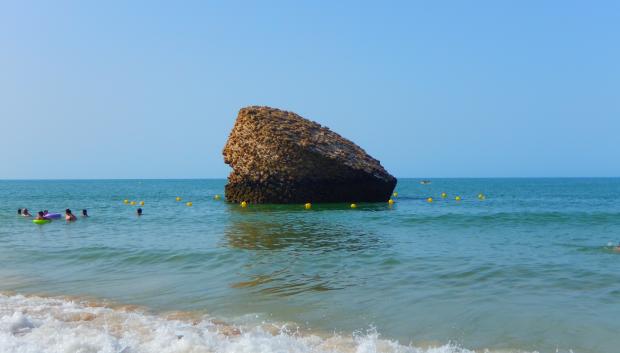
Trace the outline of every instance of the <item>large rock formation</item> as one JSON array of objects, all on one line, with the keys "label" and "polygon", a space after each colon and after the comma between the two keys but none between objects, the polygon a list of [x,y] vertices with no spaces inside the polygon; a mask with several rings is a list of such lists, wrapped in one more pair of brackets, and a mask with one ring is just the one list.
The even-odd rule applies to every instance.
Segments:
[{"label": "large rock formation", "polygon": [[305,119],[294,113],[266,107],[251,106],[241,109],[223,152],[225,162],[233,168],[225,189],[226,199],[231,202],[270,203],[341,202],[382,202],[388,200],[397,182],[381,165],[379,161],[371,157],[362,149],[355,144],[315,122]]}]

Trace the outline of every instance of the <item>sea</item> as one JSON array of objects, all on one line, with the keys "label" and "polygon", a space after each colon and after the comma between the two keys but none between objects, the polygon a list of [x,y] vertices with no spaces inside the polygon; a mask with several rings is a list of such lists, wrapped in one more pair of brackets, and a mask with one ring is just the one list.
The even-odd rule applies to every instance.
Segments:
[{"label": "sea", "polygon": [[[315,352],[510,353],[541,352],[564,353],[620,353],[620,252],[615,249],[620,241],[620,178],[492,178],[488,179],[432,179],[424,185],[420,179],[400,179],[391,203],[332,204],[253,205],[242,206],[224,201],[224,180],[64,180],[0,181],[0,352],[38,353],[263,352]],[[79,220],[69,223],[62,219],[39,225],[17,214],[17,208],[64,213],[69,207]],[[81,209],[88,209],[89,218],[81,218]],[[140,206],[143,216],[135,215]]]}]

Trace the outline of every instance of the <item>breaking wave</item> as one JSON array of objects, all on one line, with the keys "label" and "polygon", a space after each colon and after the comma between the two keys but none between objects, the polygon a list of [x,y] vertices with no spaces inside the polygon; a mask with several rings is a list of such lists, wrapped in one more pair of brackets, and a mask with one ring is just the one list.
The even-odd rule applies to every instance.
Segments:
[{"label": "breaking wave", "polygon": [[198,317],[191,313],[154,314],[139,308],[127,306],[112,306],[68,298],[57,298],[4,294],[0,294],[0,351],[20,353],[95,353],[180,353],[227,352],[246,353],[257,352],[268,353],[290,352],[299,353],[324,352],[373,353],[377,352],[444,353],[473,353],[473,351],[453,345],[426,347],[405,346],[394,341],[383,339],[374,331],[361,334],[353,334],[348,337],[339,335],[321,336],[288,329],[286,325],[265,324],[249,326],[228,324],[206,316]]}]

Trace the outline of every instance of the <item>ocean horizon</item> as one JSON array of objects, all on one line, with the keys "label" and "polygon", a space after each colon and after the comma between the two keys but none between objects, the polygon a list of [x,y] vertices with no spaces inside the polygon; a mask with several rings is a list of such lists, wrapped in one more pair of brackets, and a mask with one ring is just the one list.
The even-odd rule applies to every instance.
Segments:
[{"label": "ocean horizon", "polygon": [[[145,178],[139,178],[135,177],[127,178],[4,178],[0,178],[0,181],[121,181],[144,180],[164,181],[185,180],[227,180],[226,176],[222,177],[177,177],[167,178],[163,177]],[[396,176],[397,180],[415,180],[419,181],[428,180],[434,180],[438,179],[442,180],[455,179],[535,179],[619,179],[620,176],[483,176],[461,177],[431,177],[427,176],[423,177],[407,176],[408,177]]]}]

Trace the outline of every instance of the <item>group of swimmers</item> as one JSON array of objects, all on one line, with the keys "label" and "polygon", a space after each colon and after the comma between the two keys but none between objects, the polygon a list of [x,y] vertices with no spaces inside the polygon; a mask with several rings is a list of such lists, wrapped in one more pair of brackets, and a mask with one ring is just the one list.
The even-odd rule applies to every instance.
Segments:
[{"label": "group of swimmers", "polygon": [[[77,217],[74,215],[70,209],[65,209],[65,220],[70,222],[77,221]],[[38,212],[34,219],[37,220],[45,220],[49,219],[49,214],[48,210]],[[24,217],[32,217],[32,216],[27,208],[21,209],[20,207],[17,211],[17,214]],[[87,209],[82,209],[82,217],[89,217]],[[143,212],[142,208],[138,208],[136,212],[137,216],[142,216]]]},{"label": "group of swimmers", "polygon": [[[51,213],[47,210],[38,212],[34,219],[37,220],[46,220],[50,219]],[[77,218],[70,209],[65,209],[65,220],[70,222],[78,220]],[[16,214],[26,217],[32,217],[32,216],[27,208],[22,209],[18,209]],[[89,217],[87,209],[82,209],[82,217]]]}]

